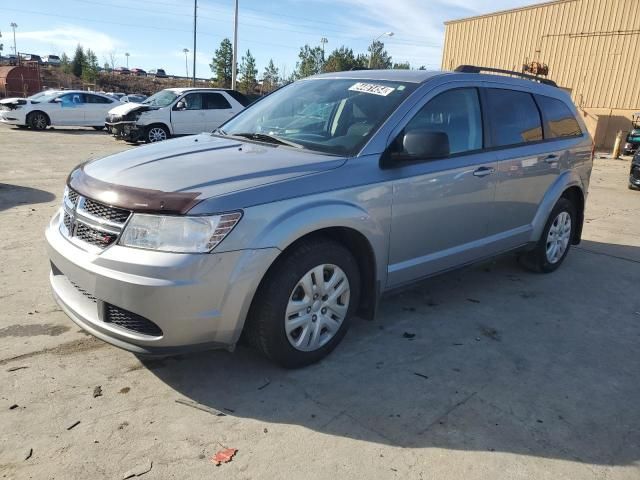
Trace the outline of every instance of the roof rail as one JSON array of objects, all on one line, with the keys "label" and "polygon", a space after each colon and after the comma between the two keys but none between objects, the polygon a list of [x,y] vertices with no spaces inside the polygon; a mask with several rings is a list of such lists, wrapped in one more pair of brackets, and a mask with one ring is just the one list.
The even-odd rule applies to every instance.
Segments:
[{"label": "roof rail", "polygon": [[460,65],[453,71],[463,73],[479,73],[484,72],[499,73],[531,80],[550,86],[557,87],[557,83],[552,80],[536,76],[515,71],[501,69],[495,68],[470,65]]}]

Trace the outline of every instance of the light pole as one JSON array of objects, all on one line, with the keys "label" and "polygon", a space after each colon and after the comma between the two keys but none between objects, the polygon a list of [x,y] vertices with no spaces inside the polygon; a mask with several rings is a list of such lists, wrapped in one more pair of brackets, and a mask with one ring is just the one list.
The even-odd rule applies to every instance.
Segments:
[{"label": "light pole", "polygon": [[368,64],[368,68],[371,69],[372,67],[372,61],[373,59],[375,42],[384,36],[392,37],[394,34],[394,32],[386,32],[376,37],[372,42],[371,47],[371,51]]},{"label": "light pole", "polygon": [[325,55],[325,44],[328,43],[328,39],[326,37],[322,37],[320,41],[320,42],[322,45],[322,62],[321,71],[325,72],[324,71]]},{"label": "light pole", "polygon": [[126,52],[125,54],[126,58],[126,68],[128,69],[129,64],[128,63],[129,58],[130,54],[131,53]]},{"label": "light pole", "polygon": [[[197,0],[194,0],[194,15],[193,38],[193,77],[192,86],[195,87],[196,85],[196,49],[197,15]],[[188,67],[187,70],[187,78],[188,76]]]},{"label": "light pole", "polygon": [[187,79],[189,77],[188,66],[188,57],[189,49],[185,48],[184,47],[183,51],[185,55],[185,61],[186,75]]},{"label": "light pole", "polygon": [[17,52],[16,43],[15,29],[19,26],[14,22],[13,22],[9,25],[12,27],[13,31],[14,49],[14,53],[16,56],[16,57],[18,56]]},{"label": "light pole", "polygon": [[232,69],[232,84],[231,88],[234,90],[236,89],[237,75],[237,50],[238,52],[237,46],[238,38],[237,40],[238,34],[238,0],[235,0],[234,30],[233,52]]}]

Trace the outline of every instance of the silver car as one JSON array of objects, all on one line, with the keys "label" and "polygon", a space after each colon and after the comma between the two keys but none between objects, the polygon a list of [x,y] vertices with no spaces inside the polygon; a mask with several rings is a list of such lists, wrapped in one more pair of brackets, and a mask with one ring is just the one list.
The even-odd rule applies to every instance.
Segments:
[{"label": "silver car", "polygon": [[298,81],[252,104],[213,133],[182,138],[131,150],[80,165],[69,175],[62,205],[45,231],[51,263],[50,281],[58,303],[77,325],[109,343],[139,354],[168,354],[194,349],[233,348],[242,336],[272,360],[286,367],[299,367],[322,359],[342,340],[354,316],[373,318],[382,293],[439,273],[510,251],[518,251],[523,266],[538,272],[552,272],[563,262],[572,244],[580,243],[585,200],[592,166],[592,142],[567,93],[549,83],[478,73],[407,71],[366,71],[325,74]]}]

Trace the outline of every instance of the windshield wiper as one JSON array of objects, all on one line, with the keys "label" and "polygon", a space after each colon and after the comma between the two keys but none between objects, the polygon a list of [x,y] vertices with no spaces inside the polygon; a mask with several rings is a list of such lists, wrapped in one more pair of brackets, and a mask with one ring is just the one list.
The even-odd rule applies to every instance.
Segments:
[{"label": "windshield wiper", "polygon": [[252,140],[260,141],[268,143],[284,145],[302,149],[306,148],[302,144],[295,143],[277,136],[261,133],[251,132],[246,133],[235,133],[230,136],[243,137]]}]

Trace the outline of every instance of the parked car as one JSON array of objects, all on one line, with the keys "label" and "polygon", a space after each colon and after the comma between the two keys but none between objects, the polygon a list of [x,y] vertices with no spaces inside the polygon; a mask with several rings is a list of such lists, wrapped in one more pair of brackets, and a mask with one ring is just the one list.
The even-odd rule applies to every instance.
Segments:
[{"label": "parked car", "polygon": [[14,54],[10,54],[4,57],[3,58],[3,62],[9,64],[7,65],[13,66],[18,65],[19,61],[18,57]]},{"label": "parked car", "polygon": [[635,154],[632,160],[629,181],[629,185],[628,185],[630,189],[640,189],[640,149],[638,149]]},{"label": "parked car", "polygon": [[[80,165],[70,173],[61,210],[53,217],[46,233],[54,294],[61,307],[79,326],[105,341],[137,353],[165,353],[216,347],[233,348],[243,332],[250,344],[284,367],[298,367],[322,359],[342,340],[355,313],[371,319],[383,293],[436,274],[509,251],[518,251],[524,267],[540,272],[554,272],[563,262],[572,244],[580,243],[585,199],[592,169],[592,141],[568,94],[555,86],[503,76],[466,73],[384,70],[324,74],[298,81],[257,101],[214,132],[134,149]],[[153,101],[170,98],[164,90]]]},{"label": "parked car", "polygon": [[25,62],[35,62],[39,64],[43,64],[42,59],[39,55],[31,54],[26,54],[20,53],[20,58]]},{"label": "parked car", "polygon": [[624,146],[623,147],[623,155],[634,155],[638,150],[640,146],[640,128],[634,128],[626,137]]},{"label": "parked car", "polygon": [[47,55],[43,57],[42,56],[42,60],[43,64],[51,66],[60,66],[61,62],[60,57],[56,55]]},{"label": "parked car", "polygon": [[147,97],[146,95],[138,94],[131,94],[123,96],[120,100],[121,102],[126,103],[142,103]]},{"label": "parked car", "polygon": [[158,78],[167,78],[167,75],[164,69],[150,69],[147,75],[150,76]]},{"label": "parked car", "polygon": [[130,75],[131,73],[129,69],[125,67],[117,67],[112,71],[116,74],[121,75]]},{"label": "parked car", "polygon": [[231,90],[207,88],[171,88],[163,90],[148,98],[140,104],[131,104],[119,105],[109,111],[105,121],[105,126],[116,137],[132,142],[143,141],[150,143],[165,140],[175,135],[188,135],[213,130],[240,111],[249,103],[241,93]]},{"label": "parked car", "polygon": [[131,74],[135,76],[147,76],[147,73],[143,70],[139,68],[132,68],[130,71]]},{"label": "parked car", "polygon": [[121,103],[110,97],[92,92],[73,90],[49,90],[25,99],[15,98],[0,100],[0,123],[23,127],[29,127],[35,130],[43,130],[50,126],[86,126],[100,129],[104,128],[104,115],[115,105]]}]

